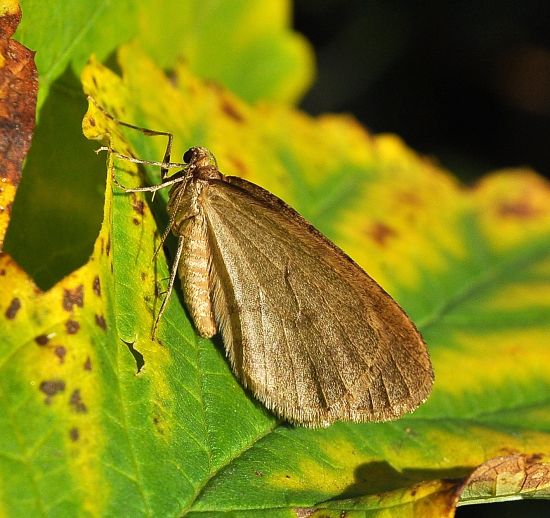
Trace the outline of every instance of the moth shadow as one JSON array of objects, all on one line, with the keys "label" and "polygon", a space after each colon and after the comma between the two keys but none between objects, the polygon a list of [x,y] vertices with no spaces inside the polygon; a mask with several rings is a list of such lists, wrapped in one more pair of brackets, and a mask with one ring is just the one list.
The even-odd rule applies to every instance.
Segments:
[{"label": "moth shadow", "polygon": [[442,479],[459,479],[464,477],[471,473],[472,468],[460,466],[440,470],[434,469],[405,469],[401,471],[396,470],[387,461],[377,461],[363,464],[356,468],[354,475],[355,481],[344,489],[342,493],[332,500],[338,500],[382,493],[410,486],[421,482]]}]

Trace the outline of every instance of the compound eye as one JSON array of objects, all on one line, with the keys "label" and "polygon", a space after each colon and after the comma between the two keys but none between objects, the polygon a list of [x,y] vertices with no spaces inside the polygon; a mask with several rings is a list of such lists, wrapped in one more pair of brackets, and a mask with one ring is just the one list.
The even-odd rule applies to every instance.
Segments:
[{"label": "compound eye", "polygon": [[185,152],[183,156],[183,159],[184,163],[189,164],[192,159],[194,154],[194,150],[195,149],[191,148]]}]

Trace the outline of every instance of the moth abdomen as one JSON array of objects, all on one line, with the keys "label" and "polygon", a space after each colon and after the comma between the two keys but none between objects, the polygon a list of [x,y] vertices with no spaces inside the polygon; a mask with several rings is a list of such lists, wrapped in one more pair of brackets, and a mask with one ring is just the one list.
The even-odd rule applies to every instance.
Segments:
[{"label": "moth abdomen", "polygon": [[210,337],[217,333],[217,329],[213,315],[209,283],[210,260],[211,254],[206,232],[206,223],[204,217],[200,211],[198,215],[188,219],[180,228],[182,232],[180,239],[183,239],[183,251],[178,268],[185,300],[189,312],[195,326],[200,335],[204,337]]}]

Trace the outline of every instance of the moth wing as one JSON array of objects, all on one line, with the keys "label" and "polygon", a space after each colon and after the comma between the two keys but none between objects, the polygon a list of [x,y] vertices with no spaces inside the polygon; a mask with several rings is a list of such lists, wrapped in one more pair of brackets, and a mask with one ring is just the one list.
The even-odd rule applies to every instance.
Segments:
[{"label": "moth wing", "polygon": [[426,346],[414,325],[394,300],[352,260],[281,200],[262,188],[236,177],[225,177],[224,181],[212,181],[204,191],[201,200],[206,218],[212,257],[210,284],[215,318],[234,372],[249,389],[269,408],[291,422],[312,426],[327,425],[337,420],[374,421],[394,419],[415,408],[428,397],[433,381],[433,373]]}]

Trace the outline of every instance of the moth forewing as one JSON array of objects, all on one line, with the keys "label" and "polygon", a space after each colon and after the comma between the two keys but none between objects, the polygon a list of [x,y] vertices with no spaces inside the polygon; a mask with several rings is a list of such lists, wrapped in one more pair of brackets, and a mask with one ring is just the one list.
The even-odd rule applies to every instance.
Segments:
[{"label": "moth forewing", "polygon": [[325,425],[337,420],[365,421],[394,419],[415,408],[428,397],[432,385],[433,375],[426,347],[418,331],[395,301],[353,261],[282,201],[260,187],[238,178],[224,177],[223,181],[212,182],[203,201],[214,263],[223,266],[226,279],[219,283],[227,308],[218,302],[213,305],[216,319],[222,314],[231,321],[219,327],[236,372],[259,399],[281,416],[293,422],[314,426]]}]

